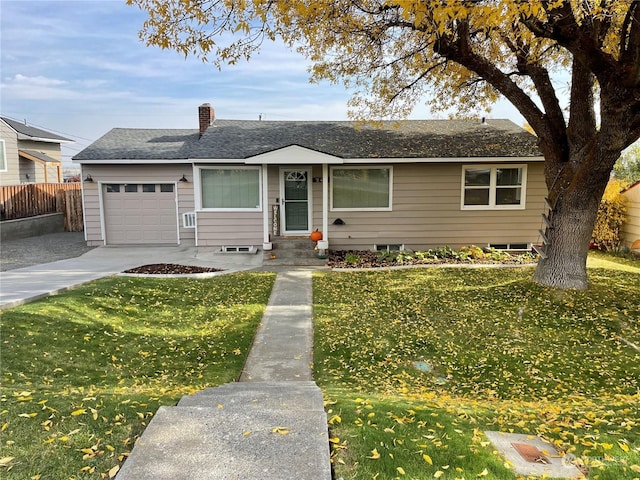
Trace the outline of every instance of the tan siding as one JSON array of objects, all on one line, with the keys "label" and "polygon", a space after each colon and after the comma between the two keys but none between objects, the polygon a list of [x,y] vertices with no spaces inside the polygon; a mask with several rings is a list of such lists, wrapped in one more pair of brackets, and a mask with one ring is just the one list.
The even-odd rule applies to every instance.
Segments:
[{"label": "tan siding", "polygon": [[624,244],[629,248],[635,241],[640,239],[640,184],[638,184],[623,194],[627,201],[626,221],[623,227]]},{"label": "tan siding", "polygon": [[[329,213],[329,227],[331,249],[370,249],[375,244],[403,244],[410,249],[423,249],[446,245],[456,247],[472,244],[484,246],[490,243],[539,243],[540,215],[543,211],[545,192],[542,164],[529,165],[527,175],[526,210],[505,210],[463,211],[460,206],[461,194],[462,164],[439,165],[427,164],[403,164],[393,166],[394,189],[393,212],[359,212],[337,211]],[[341,218],[346,225],[331,225],[336,218]]]},{"label": "tan siding", "polygon": [[[25,173],[29,173],[30,177],[28,180],[29,183],[43,183],[47,181],[50,183],[56,183],[58,180],[58,170],[56,166],[46,166],[23,158],[20,162],[20,172],[23,177]],[[21,150],[34,150],[45,154],[61,162],[61,145],[58,143],[51,143],[28,140],[18,140],[18,148]],[[47,171],[46,180],[45,177],[45,167]],[[21,178],[22,182],[26,182],[25,178]]]},{"label": "tan siding", "polygon": [[[464,211],[460,209],[462,164],[435,165],[431,164],[401,164],[393,167],[394,185],[393,210],[386,212],[329,212],[329,238],[332,249],[370,249],[375,244],[399,243],[413,249],[423,249],[446,245],[457,247],[470,244],[485,245],[492,243],[539,243],[540,215],[543,211],[546,191],[543,176],[543,164],[529,164],[527,177],[526,210],[510,210]],[[156,181],[174,182],[186,172],[190,183],[178,183],[179,214],[194,210],[193,185],[190,172],[183,166],[157,166],[83,166],[83,175],[91,174],[96,183],[85,183],[85,192],[88,241],[102,241],[97,190],[97,182]],[[202,212],[197,213],[198,245],[205,247],[219,247],[223,245],[262,245],[262,212]],[[272,207],[280,197],[279,166],[269,166],[268,173],[267,207],[272,224]],[[312,183],[313,217],[311,225],[315,228],[322,228],[322,183]],[[181,240],[194,240],[194,230],[180,228]],[[313,166],[312,177],[322,177],[322,166]],[[332,224],[336,218],[342,218],[346,224],[341,226]]]},{"label": "tan siding", "polygon": [[[195,229],[183,228],[182,213],[194,211],[194,201],[192,172],[192,167],[188,165],[125,165],[121,166],[113,165],[83,165],[82,172],[83,178],[90,174],[94,180],[94,183],[84,182],[85,229],[87,240],[89,245],[103,244],[102,230],[100,216],[99,193],[98,186],[99,182],[106,183],[142,182],[165,183],[177,183],[178,213],[177,221],[179,226],[180,244],[192,245],[195,243]],[[184,173],[190,181],[186,183],[177,181]]]},{"label": "tan siding", "polygon": [[220,247],[226,245],[252,245],[261,246],[263,242],[262,238],[262,212],[206,212],[200,211],[198,214],[198,245],[204,247]]}]

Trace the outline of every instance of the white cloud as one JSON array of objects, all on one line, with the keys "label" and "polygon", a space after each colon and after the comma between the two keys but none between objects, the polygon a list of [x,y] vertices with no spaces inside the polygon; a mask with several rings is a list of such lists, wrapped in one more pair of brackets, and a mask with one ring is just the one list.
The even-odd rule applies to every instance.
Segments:
[{"label": "white cloud", "polygon": [[34,76],[32,77],[20,74],[15,74],[13,79],[9,80],[14,84],[26,85],[31,86],[52,87],[64,85],[68,83],[66,80],[62,80],[53,78],[49,78],[42,76]]}]

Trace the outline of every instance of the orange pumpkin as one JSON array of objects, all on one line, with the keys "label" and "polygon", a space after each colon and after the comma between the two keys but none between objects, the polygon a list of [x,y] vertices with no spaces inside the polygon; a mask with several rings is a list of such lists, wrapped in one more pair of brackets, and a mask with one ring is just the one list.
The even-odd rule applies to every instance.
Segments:
[{"label": "orange pumpkin", "polygon": [[321,240],[322,240],[323,236],[322,232],[320,232],[316,229],[315,231],[310,234],[310,238],[313,242],[317,242]]}]

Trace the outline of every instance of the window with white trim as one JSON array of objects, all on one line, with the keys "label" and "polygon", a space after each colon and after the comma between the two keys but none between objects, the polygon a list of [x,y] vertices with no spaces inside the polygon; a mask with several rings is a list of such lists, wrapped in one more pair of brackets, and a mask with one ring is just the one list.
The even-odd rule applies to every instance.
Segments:
[{"label": "window with white trim", "polygon": [[260,167],[201,167],[200,172],[200,202],[202,209],[209,210],[234,211],[259,211],[261,207],[261,190]]},{"label": "window with white trim", "polygon": [[462,190],[461,209],[466,210],[509,209],[525,209],[526,181],[526,165],[503,165],[499,166],[483,165],[462,166]]},{"label": "window with white trim", "polygon": [[357,210],[361,211],[368,210],[375,211],[391,210],[392,202],[392,167],[343,167],[333,167],[331,171],[331,203],[333,211]]},{"label": "window with white trim", "polygon": [[8,170],[6,156],[5,142],[4,140],[0,140],[0,172],[5,172]]}]

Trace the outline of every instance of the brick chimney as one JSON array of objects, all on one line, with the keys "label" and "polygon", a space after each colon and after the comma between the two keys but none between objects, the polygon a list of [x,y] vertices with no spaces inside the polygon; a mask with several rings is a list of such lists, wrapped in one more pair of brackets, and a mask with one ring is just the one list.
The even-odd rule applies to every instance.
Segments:
[{"label": "brick chimney", "polygon": [[212,124],[215,118],[215,113],[213,107],[208,103],[204,103],[198,107],[199,115],[199,136],[202,137],[206,131],[208,127]]}]

